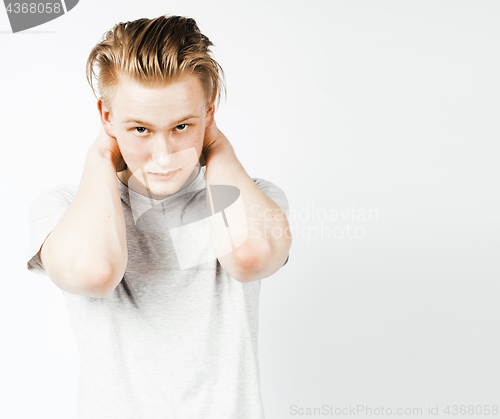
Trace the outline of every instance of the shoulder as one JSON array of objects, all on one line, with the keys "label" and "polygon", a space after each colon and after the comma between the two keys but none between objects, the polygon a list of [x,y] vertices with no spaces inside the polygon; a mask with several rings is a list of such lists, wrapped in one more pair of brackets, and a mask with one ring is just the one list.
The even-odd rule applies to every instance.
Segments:
[{"label": "shoulder", "polygon": [[48,189],[38,194],[34,199],[31,204],[29,213],[31,218],[40,212],[44,212],[48,209],[51,209],[55,207],[65,206],[69,206],[73,200],[78,189],[78,185],[67,183],[61,184]]},{"label": "shoulder", "polygon": [[281,195],[286,196],[284,191],[278,186],[274,183],[270,181],[260,178],[251,178],[262,191]]},{"label": "shoulder", "polygon": [[33,200],[29,210],[29,222],[31,233],[30,242],[28,252],[28,261],[27,268],[37,273],[41,273],[46,274],[40,258],[39,252],[45,240],[63,215],[75,197],[78,186],[71,184],[62,184],[48,189],[41,193]]},{"label": "shoulder", "polygon": [[288,217],[289,203],[287,197],[283,189],[282,189],[274,183],[270,181],[260,178],[252,178],[252,179],[260,189],[274,201]]},{"label": "shoulder", "polygon": [[67,183],[61,184],[50,188],[40,193],[35,197],[34,201],[43,201],[52,198],[58,198],[62,200],[67,200],[71,202],[74,198],[78,189],[78,185],[74,184]]}]

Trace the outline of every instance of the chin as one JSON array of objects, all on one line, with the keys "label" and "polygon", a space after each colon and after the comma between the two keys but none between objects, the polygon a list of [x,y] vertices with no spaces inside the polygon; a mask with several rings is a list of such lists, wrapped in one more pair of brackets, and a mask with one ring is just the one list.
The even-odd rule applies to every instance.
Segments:
[{"label": "chin", "polygon": [[184,173],[184,169],[181,169],[179,173],[173,178],[169,180],[153,179],[155,180],[150,181],[149,186],[151,193],[155,195],[164,197],[175,193],[185,186],[192,172]]}]

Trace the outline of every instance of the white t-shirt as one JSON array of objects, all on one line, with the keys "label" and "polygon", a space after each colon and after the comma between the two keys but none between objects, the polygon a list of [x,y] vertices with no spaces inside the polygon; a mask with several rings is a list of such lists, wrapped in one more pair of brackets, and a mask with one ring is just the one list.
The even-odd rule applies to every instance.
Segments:
[{"label": "white t-shirt", "polygon": [[[191,183],[156,206],[168,215],[168,228],[160,228],[156,214],[148,223],[147,208],[152,208],[150,199],[136,193],[117,179],[125,218],[128,250],[128,263],[123,279],[107,298],[94,298],[63,292],[80,354],[78,419],[164,419],[168,418],[191,419],[264,419],[264,413],[261,399],[257,342],[258,332],[258,308],[261,280],[244,283],[237,281],[224,271],[211,249],[209,230],[200,227],[200,221],[207,217],[205,166]],[[64,184],[48,190],[36,198],[30,209],[31,238],[28,269],[46,275],[38,253],[44,240],[60,219],[76,194],[78,185]],[[252,180],[288,215],[288,201],[283,191],[272,183],[261,179]],[[179,227],[198,225],[196,240],[179,240]],[[187,249],[191,259],[182,268],[179,256]],[[176,227],[178,237],[173,240],[168,231]]]}]

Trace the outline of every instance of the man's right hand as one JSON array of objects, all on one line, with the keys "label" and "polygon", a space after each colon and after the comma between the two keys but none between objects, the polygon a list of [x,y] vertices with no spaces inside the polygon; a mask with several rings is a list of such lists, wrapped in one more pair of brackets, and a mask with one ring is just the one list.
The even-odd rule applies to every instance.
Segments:
[{"label": "man's right hand", "polygon": [[118,144],[117,139],[108,135],[101,124],[101,129],[99,134],[97,138],[91,146],[88,153],[99,153],[111,159],[115,167],[116,172],[120,172],[126,169],[127,167],[120,150]]}]

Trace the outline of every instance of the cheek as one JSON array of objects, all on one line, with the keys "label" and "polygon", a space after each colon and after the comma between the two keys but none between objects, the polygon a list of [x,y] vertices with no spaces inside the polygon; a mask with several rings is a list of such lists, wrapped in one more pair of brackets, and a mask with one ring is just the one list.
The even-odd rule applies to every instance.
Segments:
[{"label": "cheek", "polygon": [[145,147],[138,142],[132,141],[124,141],[119,143],[120,149],[123,157],[129,166],[133,166],[138,164],[143,163],[144,160],[148,158],[149,154]]},{"label": "cheek", "polygon": [[202,150],[204,138],[204,131],[202,132],[198,129],[189,139],[189,141],[185,143],[184,149],[189,148],[194,148],[198,153]]},{"label": "cheek", "polygon": [[198,149],[201,150],[202,147],[204,142],[204,132],[205,134],[204,126],[197,134],[195,144],[194,146]]}]

